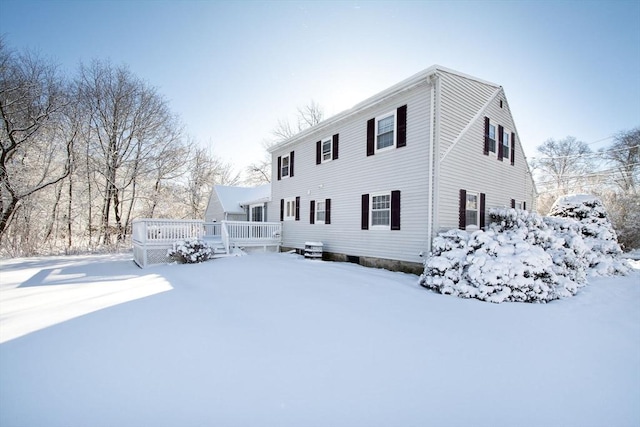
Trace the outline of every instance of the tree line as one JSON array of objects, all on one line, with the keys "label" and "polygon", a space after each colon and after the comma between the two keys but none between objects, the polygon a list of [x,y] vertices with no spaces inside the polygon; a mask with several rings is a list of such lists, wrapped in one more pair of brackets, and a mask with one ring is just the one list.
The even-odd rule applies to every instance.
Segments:
[{"label": "tree line", "polygon": [[135,75],[125,66],[116,66],[108,61],[95,60],[80,66],[74,76],[63,75],[52,61],[32,52],[15,52],[0,40],[0,253],[11,256],[41,253],[64,253],[125,245],[134,217],[202,218],[213,184],[236,185],[241,177],[229,165],[188,137],[177,115],[172,112],[166,99],[153,87]]}]

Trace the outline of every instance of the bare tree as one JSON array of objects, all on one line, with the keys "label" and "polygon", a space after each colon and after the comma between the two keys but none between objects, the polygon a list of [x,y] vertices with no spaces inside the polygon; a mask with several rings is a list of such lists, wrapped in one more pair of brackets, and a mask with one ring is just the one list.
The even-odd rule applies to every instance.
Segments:
[{"label": "bare tree", "polygon": [[608,148],[601,151],[604,158],[608,161],[612,168],[612,178],[614,182],[624,193],[633,194],[637,194],[640,183],[640,126],[631,130],[619,132],[614,138],[613,144]]},{"label": "bare tree", "polygon": [[175,138],[173,126],[175,122],[164,99],[152,88],[135,76],[125,67],[113,67],[109,62],[93,61],[90,65],[81,67],[79,82],[82,100],[89,115],[90,130],[89,153],[96,165],[94,169],[98,177],[102,182],[102,202],[100,221],[101,243],[109,244],[114,231],[119,241],[123,239],[130,222],[141,177],[146,167],[147,162],[168,138]]},{"label": "bare tree", "polygon": [[[324,117],[324,112],[321,106],[312,99],[307,105],[297,108],[297,113],[294,125],[288,120],[280,119],[272,132],[271,137],[263,143],[265,150],[274,145],[291,138],[300,132],[306,129],[316,125],[322,121]],[[245,183],[252,185],[257,185],[270,182],[271,178],[271,158],[268,152],[263,160],[250,164],[246,169],[246,176]]]},{"label": "bare tree", "polygon": [[205,148],[195,146],[192,151],[192,156],[189,164],[189,168],[186,185],[187,203],[189,207],[189,216],[192,218],[203,218],[208,200],[214,185],[237,185],[241,182],[239,173],[235,173],[231,165],[221,160],[215,156]]},{"label": "bare tree", "polygon": [[533,159],[532,165],[535,171],[542,177],[537,184],[544,189],[555,192],[559,194],[566,194],[580,188],[583,178],[589,175],[593,170],[593,160],[592,153],[588,145],[572,136],[569,136],[561,140],[550,139],[546,141],[536,149],[540,156]]},{"label": "bare tree", "polygon": [[64,81],[53,64],[32,53],[17,54],[9,50],[0,37],[0,238],[4,234],[19,204],[35,194],[62,181],[69,175],[72,149],[76,133],[62,134],[60,124],[62,113],[68,102]]}]

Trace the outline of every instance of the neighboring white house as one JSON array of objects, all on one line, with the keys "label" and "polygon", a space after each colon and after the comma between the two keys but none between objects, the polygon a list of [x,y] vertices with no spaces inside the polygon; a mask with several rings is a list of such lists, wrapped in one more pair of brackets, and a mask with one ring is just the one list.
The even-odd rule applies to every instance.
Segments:
[{"label": "neighboring white house", "polygon": [[211,193],[205,213],[205,222],[238,221],[268,222],[266,205],[271,199],[271,188],[269,183],[255,187],[246,187],[215,185]]},{"label": "neighboring white house", "polygon": [[271,148],[272,165],[271,203],[267,203],[267,217],[282,221],[282,248],[303,251],[306,241],[321,241],[328,257],[396,269],[419,271],[422,267],[422,257],[430,251],[432,238],[440,231],[458,228],[470,230],[482,228],[488,220],[487,210],[494,207],[534,208],[536,192],[504,90],[501,86],[439,66],[433,66],[358,104],[354,107],[314,126]]}]

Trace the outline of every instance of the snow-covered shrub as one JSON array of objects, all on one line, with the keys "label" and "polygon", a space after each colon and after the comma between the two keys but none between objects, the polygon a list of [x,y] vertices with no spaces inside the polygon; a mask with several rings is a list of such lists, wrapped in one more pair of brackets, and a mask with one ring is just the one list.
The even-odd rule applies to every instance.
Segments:
[{"label": "snow-covered shrub", "polygon": [[626,274],[629,269],[624,260],[619,258],[621,251],[616,239],[615,232],[600,201],[592,196],[581,195],[562,198],[554,206],[551,217],[542,217],[533,212],[511,209],[493,209],[488,213],[491,221],[486,231],[476,231],[470,234],[459,229],[440,234],[434,241],[432,255],[425,262],[425,269],[420,278],[420,285],[442,293],[494,302],[510,301],[531,302],[544,302],[573,295],[587,282],[587,274],[603,275]]},{"label": "snow-covered shrub", "polygon": [[[565,221],[555,227],[551,226],[548,218],[544,218],[536,213],[522,210],[508,209],[491,209],[490,214],[491,222],[489,229],[499,233],[509,230],[518,233],[528,243],[542,248],[551,258],[554,272],[561,287],[565,289],[570,294],[576,294],[577,288],[586,285],[586,275],[589,265],[587,256],[589,249],[584,242],[574,221]],[[565,296],[566,292],[558,291]]]},{"label": "snow-covered shrub", "polygon": [[622,251],[618,242],[616,233],[609,219],[605,208],[601,201],[595,196],[582,194],[560,197],[552,207],[546,222],[559,234],[563,236],[576,233],[580,234],[586,246],[585,256],[591,274],[605,276],[616,274],[627,274],[629,269],[624,260],[620,258]]},{"label": "snow-covered shrub", "polygon": [[212,248],[208,246],[206,242],[196,238],[173,243],[173,248],[168,250],[167,256],[180,263],[199,263],[208,260],[213,253]]},{"label": "snow-covered shrub", "polygon": [[[536,237],[522,222],[525,218],[512,209],[504,223],[497,226],[499,230],[477,231],[470,234],[459,230],[455,230],[440,234],[434,241],[433,255],[425,261],[425,270],[420,279],[420,285],[441,293],[493,302],[513,301],[528,302],[544,302],[572,294],[566,288],[577,288],[577,286],[565,286],[564,281],[559,280],[554,270],[553,261],[543,248],[534,244]],[[531,220],[543,224],[539,219],[532,216]]]},{"label": "snow-covered shrub", "polygon": [[434,239],[433,255],[425,261],[425,270],[420,279],[420,285],[444,294],[499,303],[505,301],[536,302],[547,302],[574,293],[578,286],[569,280],[561,280],[555,272],[552,258],[536,241],[550,238],[544,233],[536,233],[536,227],[528,228],[532,223],[544,228],[544,222],[537,216],[511,209],[495,213],[495,220],[500,215],[506,221],[496,223],[496,230],[478,231],[471,234],[460,230],[454,230],[441,234]]}]

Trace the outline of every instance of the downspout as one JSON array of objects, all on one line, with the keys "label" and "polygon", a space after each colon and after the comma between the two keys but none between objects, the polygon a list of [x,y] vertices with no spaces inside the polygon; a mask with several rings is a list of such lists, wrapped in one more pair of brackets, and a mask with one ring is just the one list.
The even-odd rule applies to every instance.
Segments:
[{"label": "downspout", "polygon": [[439,132],[437,129],[439,125],[439,111],[436,107],[436,98],[437,86],[439,83],[439,75],[435,73],[430,76],[431,91],[430,112],[429,116],[431,123],[430,122],[431,140],[429,146],[429,159],[431,166],[428,177],[429,201],[427,208],[427,238],[427,253],[430,254],[432,249],[433,231],[435,219],[436,195],[436,168],[438,163],[434,157],[437,153],[437,149],[436,145],[439,137]]}]

